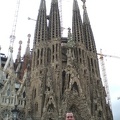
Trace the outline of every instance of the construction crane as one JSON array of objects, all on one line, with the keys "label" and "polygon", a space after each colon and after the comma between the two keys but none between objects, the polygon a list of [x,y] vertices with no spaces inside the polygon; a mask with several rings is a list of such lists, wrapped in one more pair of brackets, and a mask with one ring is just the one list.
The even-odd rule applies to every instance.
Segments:
[{"label": "construction crane", "polygon": [[102,72],[103,80],[106,92],[107,98],[106,96],[106,100],[110,107],[111,109],[111,100],[110,95],[108,82],[107,77],[105,66],[104,57],[111,57],[120,59],[120,57],[111,55],[104,54],[102,53],[102,49],[100,49],[100,53],[97,53],[97,55],[101,56],[99,57],[101,65]]},{"label": "construction crane", "polygon": [[[15,36],[16,28],[18,16],[20,3],[20,0],[17,0],[15,12],[14,17],[13,23],[12,30],[10,37],[10,41],[9,50],[8,58],[5,64],[3,71],[6,72],[9,66],[9,70],[10,70],[13,69],[11,70],[15,69],[13,67],[13,56],[12,55],[13,51],[13,47],[14,41],[16,37]],[[10,72],[11,71],[9,71],[9,72]]]},{"label": "construction crane", "polygon": [[[16,27],[18,18],[19,8],[20,4],[20,0],[17,0],[16,7],[15,11],[13,24],[12,29],[12,31],[10,37],[10,44],[9,49],[10,55],[9,53],[7,61],[4,67],[4,72],[11,63],[12,65],[13,60],[12,55],[13,51],[13,47],[14,41],[16,37],[15,38]],[[12,67],[11,65],[10,67]]]},{"label": "construction crane", "polygon": [[34,19],[33,19],[29,17],[28,16],[28,20],[29,20],[38,21]]},{"label": "construction crane", "polygon": [[[62,15],[63,13],[62,13],[62,10],[63,8],[62,8],[62,4],[64,3],[62,2],[63,0],[59,0],[58,2],[60,3],[58,3],[59,4],[60,22],[61,23],[61,36],[63,36],[63,32],[65,29],[69,29],[64,27],[63,27],[63,18],[62,18]],[[70,2],[69,0],[66,0],[66,2]],[[65,1],[65,0],[64,1]]]},{"label": "construction crane", "polygon": [[12,48],[13,46],[13,44],[16,37],[15,36],[16,28],[18,17],[19,10],[20,4],[20,0],[17,0],[15,12],[14,19],[13,23],[12,30],[10,37],[10,44]]}]

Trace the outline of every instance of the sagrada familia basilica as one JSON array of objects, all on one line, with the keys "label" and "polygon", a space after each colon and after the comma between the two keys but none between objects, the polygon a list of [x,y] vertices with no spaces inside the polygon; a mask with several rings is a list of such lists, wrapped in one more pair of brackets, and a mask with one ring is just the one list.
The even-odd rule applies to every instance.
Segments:
[{"label": "sagrada familia basilica", "polygon": [[32,51],[30,45],[30,33],[28,36],[27,45],[25,54],[21,57],[21,40],[19,43],[19,47],[17,57],[15,61],[13,59],[13,49],[11,46],[9,49],[9,55],[7,58],[4,53],[0,53],[0,120],[13,120],[12,115],[13,112],[16,112],[18,117],[14,120],[65,120],[65,114],[68,112],[73,112],[76,120],[113,120],[112,110],[106,100],[106,92],[101,79],[97,54],[95,41],[87,11],[86,5],[86,1],[82,0],[83,4],[83,16],[81,19],[80,11],[77,0],[73,0],[72,19],[72,28],[68,28],[68,37],[62,37],[61,35],[60,12],[59,14],[58,0],[51,0],[51,6],[49,15],[46,14],[46,0],[41,0],[38,16],[36,22],[35,31]]}]

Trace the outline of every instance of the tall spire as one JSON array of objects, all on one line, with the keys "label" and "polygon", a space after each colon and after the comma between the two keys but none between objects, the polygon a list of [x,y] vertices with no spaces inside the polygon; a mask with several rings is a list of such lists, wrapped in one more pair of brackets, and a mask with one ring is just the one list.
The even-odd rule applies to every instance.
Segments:
[{"label": "tall spire", "polygon": [[96,48],[93,34],[89,19],[87,12],[86,6],[85,2],[86,4],[86,0],[82,0],[83,2],[83,24],[84,34],[86,46],[87,50],[94,52],[96,52]]},{"label": "tall spire", "polygon": [[22,61],[21,60],[21,47],[22,41],[20,39],[19,43],[19,47],[17,57],[18,62]]},{"label": "tall spire", "polygon": [[41,0],[41,2],[40,6],[37,20],[36,24],[35,35],[34,40],[34,44],[44,41],[46,41],[46,37],[47,35],[46,34],[47,30],[47,26],[46,11],[46,4],[45,0]]},{"label": "tall spire", "polygon": [[25,55],[29,55],[30,53],[30,40],[31,34],[28,34],[28,37],[27,46],[26,50]]},{"label": "tall spire", "polygon": [[82,23],[80,12],[77,0],[74,0],[73,3],[73,13],[72,22],[72,26],[73,40],[77,42],[83,43],[83,36]]},{"label": "tall spire", "polygon": [[74,0],[73,5],[73,10],[79,10],[79,8],[77,0]]},{"label": "tall spire", "polygon": [[86,6],[85,2],[86,4],[86,0],[82,0],[83,2],[83,12],[84,10],[83,17],[83,22],[87,24],[88,23],[89,24],[90,23],[87,11]]},{"label": "tall spire", "polygon": [[46,4],[45,0],[41,0],[39,11],[36,23],[35,33],[34,37],[34,41],[32,55],[33,56],[32,59],[32,68],[37,67],[38,67],[38,65],[44,66],[46,63],[46,59],[44,58],[46,55],[46,49],[45,49],[48,36],[47,33],[48,33],[47,22],[46,8]]},{"label": "tall spire", "polygon": [[46,10],[46,4],[45,0],[41,0],[40,9],[41,10]]},{"label": "tall spire", "polygon": [[61,36],[61,32],[60,27],[61,29],[60,22],[60,17],[58,5],[58,0],[52,0],[51,4],[50,17],[49,22],[50,20],[49,25],[49,39],[56,38],[62,37]]}]

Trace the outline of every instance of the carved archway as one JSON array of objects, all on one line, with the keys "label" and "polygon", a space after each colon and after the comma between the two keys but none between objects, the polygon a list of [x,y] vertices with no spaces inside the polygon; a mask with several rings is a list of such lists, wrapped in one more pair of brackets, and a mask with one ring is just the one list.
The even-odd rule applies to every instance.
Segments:
[{"label": "carved archway", "polygon": [[50,112],[54,112],[54,106],[52,102],[51,104],[49,104],[47,111]]},{"label": "carved archway", "polygon": [[71,90],[74,91],[78,92],[79,94],[79,89],[77,83],[75,81],[71,87]]}]

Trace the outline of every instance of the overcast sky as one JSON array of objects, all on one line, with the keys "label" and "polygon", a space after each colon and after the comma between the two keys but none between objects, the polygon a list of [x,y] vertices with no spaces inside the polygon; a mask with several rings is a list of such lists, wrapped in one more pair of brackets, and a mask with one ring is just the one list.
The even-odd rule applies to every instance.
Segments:
[{"label": "overcast sky", "polygon": [[[120,9],[119,4],[120,6],[120,1],[118,0],[86,0],[87,9],[94,35],[98,52],[102,49],[104,54],[120,56],[120,12],[119,14]],[[27,34],[31,33],[31,49],[32,47],[34,33],[35,23],[36,22],[27,20],[28,17],[35,19],[37,18],[38,10],[40,2],[40,0],[21,0],[18,19],[17,24],[16,35],[16,39],[14,43],[14,57],[15,59],[18,49],[18,44],[19,40],[23,40],[22,49],[22,54],[24,54],[26,46],[27,40]],[[110,91],[112,104],[112,108],[114,115],[114,120],[120,120],[120,114],[119,110],[120,106],[120,100],[116,100],[118,99],[116,98],[120,96],[120,77],[119,73],[120,69],[120,59],[114,58],[105,57],[105,61],[107,76],[109,84]],[[12,27],[16,5],[16,0],[1,0],[0,3],[0,44],[2,48],[2,52],[8,55],[9,37],[12,31]],[[72,13],[72,0],[63,0],[63,11],[62,9],[63,14],[62,19],[63,17],[63,24],[64,28],[71,27]],[[47,12],[49,13],[50,1],[52,0],[46,0],[47,2],[47,8],[48,8]],[[81,16],[82,14],[82,4],[81,0],[78,0],[81,11]],[[64,31],[65,35],[66,31]]]}]

